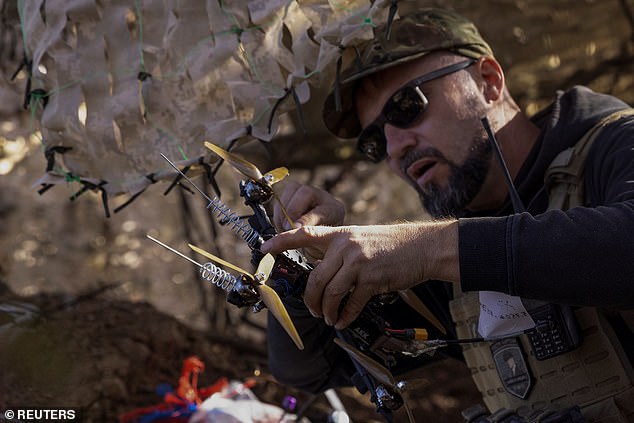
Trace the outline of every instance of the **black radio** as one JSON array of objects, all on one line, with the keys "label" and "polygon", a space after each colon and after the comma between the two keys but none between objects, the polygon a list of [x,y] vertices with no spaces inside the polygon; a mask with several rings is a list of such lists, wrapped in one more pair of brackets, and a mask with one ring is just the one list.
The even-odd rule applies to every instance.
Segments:
[{"label": "black radio", "polygon": [[528,311],[536,324],[535,328],[529,330],[525,332],[537,360],[543,360],[551,358],[575,349],[583,343],[583,334],[578,324],[574,313],[570,306],[566,305],[549,303],[538,302],[530,300],[523,300],[525,305],[533,305]]}]

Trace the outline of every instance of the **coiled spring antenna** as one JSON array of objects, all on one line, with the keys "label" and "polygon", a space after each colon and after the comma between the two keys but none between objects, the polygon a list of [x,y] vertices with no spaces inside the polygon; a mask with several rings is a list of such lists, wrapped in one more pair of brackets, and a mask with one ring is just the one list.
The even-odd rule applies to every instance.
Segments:
[{"label": "coiled spring antenna", "polygon": [[207,207],[213,215],[215,213],[220,222],[226,225],[240,237],[244,239],[251,248],[257,248],[261,245],[262,241],[260,234],[238,215],[234,212],[232,212],[230,208],[216,197],[210,199],[206,196],[209,201]]},{"label": "coiled spring antenna", "polygon": [[194,260],[148,234],[147,238],[194,264],[199,267],[201,277],[220,288],[228,292],[232,290],[238,282],[238,279],[230,273],[209,262],[202,264]]},{"label": "coiled spring antenna", "polygon": [[212,199],[206,194],[170,160],[162,153],[160,153],[162,157],[208,201],[207,209],[219,219],[221,223],[229,225],[230,229],[236,233],[240,237],[246,241],[250,248],[254,249],[258,249],[263,242],[261,235],[245,221],[234,212],[216,196]]},{"label": "coiled spring antenna", "polygon": [[202,278],[206,280],[220,288],[228,292],[231,291],[238,282],[236,277],[230,273],[209,262],[203,264],[200,268],[200,274]]}]

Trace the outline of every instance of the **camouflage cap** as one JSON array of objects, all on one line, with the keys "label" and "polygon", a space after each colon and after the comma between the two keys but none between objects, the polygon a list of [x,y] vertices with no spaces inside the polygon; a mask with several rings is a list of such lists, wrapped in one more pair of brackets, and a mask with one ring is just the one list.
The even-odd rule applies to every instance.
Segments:
[{"label": "camouflage cap", "polygon": [[[326,127],[335,135],[341,138],[353,138],[359,135],[362,129],[357,117],[353,96],[356,83],[363,77],[388,68],[414,60],[435,51],[449,51],[471,58],[479,58],[483,56],[494,56],[491,48],[483,39],[474,24],[455,12],[442,9],[424,8],[394,21],[389,39],[385,35],[385,25],[376,29],[374,38],[356,47],[354,57],[345,57],[338,83],[339,87],[335,86],[326,99],[323,110],[323,117]],[[341,108],[336,110],[336,95],[340,96]],[[340,94],[335,94],[338,88]]]}]

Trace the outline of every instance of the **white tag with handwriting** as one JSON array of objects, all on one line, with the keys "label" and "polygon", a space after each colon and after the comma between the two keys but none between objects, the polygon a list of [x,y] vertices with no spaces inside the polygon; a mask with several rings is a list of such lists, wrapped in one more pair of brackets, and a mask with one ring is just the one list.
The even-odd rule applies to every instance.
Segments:
[{"label": "white tag with handwriting", "polygon": [[512,296],[503,293],[490,291],[479,291],[480,309],[478,332],[484,338],[504,336],[516,334],[535,327],[535,322],[529,314],[524,306],[520,297]]}]

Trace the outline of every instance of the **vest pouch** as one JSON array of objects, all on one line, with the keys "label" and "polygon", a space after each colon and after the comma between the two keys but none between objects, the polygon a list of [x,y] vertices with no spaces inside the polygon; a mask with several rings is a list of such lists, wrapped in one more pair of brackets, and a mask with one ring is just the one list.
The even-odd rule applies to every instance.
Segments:
[{"label": "vest pouch", "polygon": [[[522,349],[533,381],[533,386],[524,400],[508,394],[497,371],[489,342],[465,344],[463,350],[466,363],[487,407],[492,413],[502,408],[516,410],[518,415],[525,417],[547,410],[558,410],[576,405],[580,406],[588,421],[603,422],[633,421],[630,408],[634,406],[633,371],[611,327],[596,308],[585,307],[573,310],[585,341],[575,350],[544,360],[538,360],[526,335],[516,337]],[[477,328],[480,307],[478,292],[470,292],[457,295],[450,303],[450,310],[456,326],[458,338],[478,337]],[[625,420],[606,420],[611,415]]]}]

